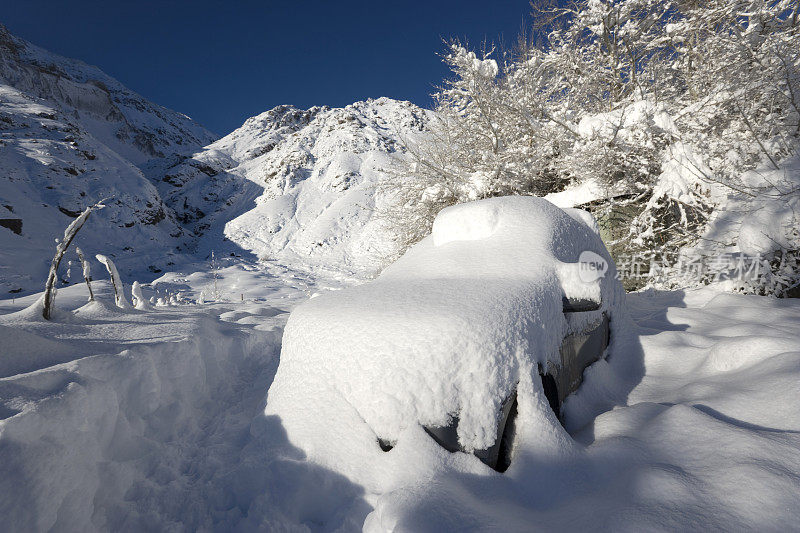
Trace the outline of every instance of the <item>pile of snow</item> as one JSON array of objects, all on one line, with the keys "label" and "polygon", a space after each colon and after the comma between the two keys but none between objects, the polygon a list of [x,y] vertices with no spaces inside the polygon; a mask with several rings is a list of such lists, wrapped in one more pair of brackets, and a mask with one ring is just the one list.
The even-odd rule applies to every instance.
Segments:
[{"label": "pile of snow", "polygon": [[[143,295],[171,302],[146,311],[116,308],[113,288],[105,281],[92,283],[97,301],[88,304],[85,283],[60,289],[53,321],[44,321],[35,303],[41,294],[0,302],[0,486],[0,507],[4,529],[16,531],[81,531],[206,530],[284,531],[322,524],[347,531],[358,530],[369,507],[361,499],[361,488],[335,473],[302,460],[302,453],[289,443],[278,419],[263,415],[264,397],[276,370],[282,329],[292,305],[315,290],[306,277],[280,269],[262,270],[252,263],[224,261],[216,271],[221,301],[200,306],[192,303],[207,287],[211,272],[203,270],[176,271],[138,289]],[[174,291],[186,294],[179,303]]]},{"label": "pile of snow", "polygon": [[[280,366],[268,400],[266,413],[280,416],[292,441],[308,453],[309,457],[365,485],[371,491],[386,489],[385,469],[399,468],[403,450],[420,447],[421,426],[446,426],[452,416],[459,416],[458,439],[468,451],[490,448],[496,438],[497,417],[504,399],[517,389],[520,415],[518,427],[520,453],[541,446],[558,446],[568,438],[545,401],[539,379],[539,365],[560,364],[559,347],[570,329],[562,310],[563,296],[591,294],[603,302],[598,314],[608,312],[615,327],[625,321],[620,309],[624,298],[612,262],[598,235],[576,214],[571,215],[542,199],[530,197],[503,197],[449,207],[436,218],[432,236],[421,241],[371,283],[315,297],[292,312],[284,337]],[[592,251],[611,265],[605,277],[584,283],[593,287],[587,290],[572,286],[584,284],[576,275],[579,258],[584,251]],[[397,443],[393,452],[385,454],[378,448],[377,438]],[[481,470],[479,459],[464,457],[464,462],[474,461],[469,470]],[[431,455],[423,463],[439,460]]]},{"label": "pile of snow", "polygon": [[544,198],[561,208],[571,208],[579,206],[586,205],[599,200],[603,200],[615,196],[610,190],[593,179],[588,179],[568,187],[562,191],[545,195]]},{"label": "pile of snow", "polygon": [[486,202],[478,206],[444,209],[434,221],[431,234],[434,247],[440,247],[450,242],[461,241],[474,241],[486,239],[495,233],[500,225],[504,202],[493,201],[491,206]]},{"label": "pile of snow", "polygon": [[181,220],[202,238],[201,248],[210,248],[224,238],[261,258],[308,269],[325,268],[364,276],[376,273],[392,250],[390,240],[376,211],[385,200],[375,189],[407,155],[403,141],[421,134],[429,114],[410,103],[381,98],[358,103],[342,108],[318,107],[302,110],[289,106],[280,106],[247,120],[243,126],[182,163],[168,170],[159,188],[166,202],[182,216]]}]

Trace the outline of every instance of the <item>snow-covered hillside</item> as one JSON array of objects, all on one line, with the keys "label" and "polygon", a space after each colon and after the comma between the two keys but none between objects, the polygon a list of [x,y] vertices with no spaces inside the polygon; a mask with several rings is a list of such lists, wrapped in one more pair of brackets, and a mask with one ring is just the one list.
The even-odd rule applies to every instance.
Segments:
[{"label": "snow-covered hillside", "polygon": [[9,34],[4,27],[0,28],[0,293],[28,291],[41,287],[53,250],[53,241],[82,209],[103,198],[109,198],[108,208],[92,216],[76,242],[90,254],[103,253],[112,256],[126,275],[157,272],[171,264],[169,255],[180,251],[185,234],[173,212],[163,204],[156,188],[145,177],[141,168],[155,169],[199,149],[215,136],[182,114],[152,104],[97,69],[81,62],[54,55]]},{"label": "snow-covered hillside", "polygon": [[110,198],[106,209],[92,216],[76,242],[90,253],[110,253],[128,270],[164,267],[163,254],[165,244],[177,244],[183,231],[162,203],[155,188],[135,166],[101,143],[62,112],[7,85],[0,85],[0,167],[3,173],[0,191],[0,219],[7,227],[0,227],[0,289],[3,293],[42,285],[54,246],[54,238],[61,235],[65,226],[87,206],[103,198]]},{"label": "snow-covered hillside", "polygon": [[169,158],[183,154],[188,154],[215,140],[216,136],[185,115],[165,108],[148,101],[96,67],[51,53],[12,35],[0,23],[0,80],[32,97],[43,99],[76,121],[84,129],[99,141],[139,167],[153,159]]},{"label": "snow-covered hillside", "polygon": [[226,238],[260,258],[291,263],[299,268],[320,267],[360,274],[374,274],[391,246],[375,210],[383,199],[374,189],[397,165],[398,160],[408,157],[402,142],[420,135],[429,116],[427,112],[410,103],[381,98],[356,103],[344,108],[318,107],[302,110],[289,106],[280,106],[247,120],[243,126],[167,172],[159,189],[166,202],[198,236],[203,236],[205,247],[219,246],[220,239]]},{"label": "snow-covered hillside", "polygon": [[124,276],[142,277],[163,270],[178,260],[172,256],[188,250],[206,258],[212,250],[226,253],[252,252],[257,258],[280,261],[301,268],[322,268],[365,277],[376,272],[394,249],[377,212],[384,198],[374,190],[407,155],[403,143],[420,135],[430,115],[412,104],[383,98],[336,109],[321,106],[305,110],[283,105],[246,120],[242,127],[213,143],[213,135],[184,115],[152,104],[94,67],[47,52],[16,37],[0,25],[0,167],[4,174],[0,191],[0,292],[28,292],[41,286],[52,252],[53,240],[80,210],[103,197],[111,197],[109,208],[94,214],[76,242],[91,252],[113,256]]}]

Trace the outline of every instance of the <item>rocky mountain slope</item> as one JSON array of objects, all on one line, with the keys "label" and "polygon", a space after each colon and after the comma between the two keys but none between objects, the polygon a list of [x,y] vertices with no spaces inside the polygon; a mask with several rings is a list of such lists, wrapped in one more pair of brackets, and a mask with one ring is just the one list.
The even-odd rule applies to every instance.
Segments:
[{"label": "rocky mountain slope", "polygon": [[110,198],[107,208],[93,215],[77,239],[88,254],[103,253],[115,258],[125,275],[140,275],[161,270],[171,262],[164,252],[179,249],[188,237],[172,211],[164,205],[155,187],[145,177],[141,168],[156,168],[191,153],[213,140],[215,136],[184,115],[152,104],[94,67],[44,51],[12,35],[0,25],[0,294],[24,292],[41,287],[53,250],[54,240],[83,208],[103,198]]},{"label": "rocky mountain slope", "polygon": [[247,120],[243,126],[166,172],[159,189],[166,203],[177,213],[181,213],[181,221],[199,237],[198,246],[204,248],[219,246],[221,240],[229,240],[239,249],[251,252],[260,258],[288,263],[298,268],[323,268],[359,275],[370,275],[378,269],[391,247],[376,209],[384,199],[374,190],[397,166],[398,161],[408,157],[403,141],[421,135],[429,118],[428,113],[410,103],[381,98],[356,103],[343,108],[318,107],[302,110],[289,106],[280,106]]},{"label": "rocky mountain slope", "polygon": [[185,115],[151,103],[96,67],[51,53],[12,35],[0,24],[0,80],[31,97],[43,99],[67,115],[98,140],[137,166],[144,166],[149,160],[171,158],[177,155],[188,154],[218,138]]}]

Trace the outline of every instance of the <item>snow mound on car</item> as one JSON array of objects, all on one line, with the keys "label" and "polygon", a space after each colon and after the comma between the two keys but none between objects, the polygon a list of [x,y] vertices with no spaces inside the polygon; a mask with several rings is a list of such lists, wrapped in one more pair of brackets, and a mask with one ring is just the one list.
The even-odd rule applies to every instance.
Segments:
[{"label": "snow mound on car", "polygon": [[441,246],[453,241],[472,240],[484,239],[492,235],[497,228],[500,218],[499,205],[491,203],[479,203],[466,208],[460,207],[443,210],[435,220],[432,229],[432,236],[435,246]]},{"label": "snow mound on car", "polygon": [[[546,406],[538,379],[538,366],[557,361],[559,347],[568,327],[561,308],[565,287],[560,275],[588,249],[606,259],[611,268],[603,278],[593,281],[602,297],[602,311],[611,314],[624,296],[614,278],[614,266],[598,235],[587,224],[540,198],[505,196],[446,208],[436,219],[432,236],[422,240],[372,282],[340,291],[325,293],[299,306],[290,316],[284,336],[280,365],[268,398],[267,413],[280,415],[290,438],[313,458],[345,470],[349,460],[357,471],[365,461],[380,460],[368,450],[379,450],[375,438],[399,442],[410,427],[447,425],[451,417],[459,416],[458,439],[466,449],[477,450],[491,446],[496,438],[496,418],[503,400],[517,387],[521,414],[532,405]],[[576,276],[567,276],[571,284],[583,283]]]}]

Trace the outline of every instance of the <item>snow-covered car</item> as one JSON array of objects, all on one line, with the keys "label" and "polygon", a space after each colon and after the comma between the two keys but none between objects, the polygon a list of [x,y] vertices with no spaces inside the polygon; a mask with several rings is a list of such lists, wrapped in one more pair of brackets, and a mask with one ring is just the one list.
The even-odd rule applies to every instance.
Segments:
[{"label": "snow-covered car", "polygon": [[379,471],[383,457],[402,452],[404,439],[420,442],[420,430],[446,450],[472,454],[494,469],[506,470],[518,448],[535,439],[537,427],[547,418],[557,426],[561,402],[580,385],[585,368],[604,356],[616,312],[624,298],[614,266],[600,238],[593,217],[584,211],[559,208],[545,200],[529,196],[486,199],[450,207],[438,214],[431,233],[371,282],[338,291],[325,292],[296,308],[287,322],[279,367],[268,397],[266,413],[279,416],[291,440],[312,458],[362,480]]}]

